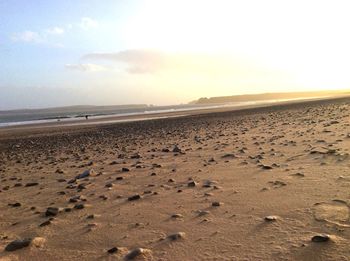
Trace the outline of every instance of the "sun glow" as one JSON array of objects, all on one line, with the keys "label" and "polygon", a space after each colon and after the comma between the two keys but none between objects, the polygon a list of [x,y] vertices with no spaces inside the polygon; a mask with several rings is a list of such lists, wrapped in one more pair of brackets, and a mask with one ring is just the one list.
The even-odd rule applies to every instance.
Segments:
[{"label": "sun glow", "polygon": [[245,59],[257,65],[276,71],[276,77],[280,77],[280,73],[287,74],[289,83],[297,84],[300,88],[317,89],[348,88],[350,81],[347,74],[350,68],[350,39],[347,33],[347,26],[350,21],[347,14],[350,4],[345,1],[293,1],[198,1],[181,1],[149,1],[140,7],[126,23],[124,34],[124,38],[127,45],[133,48],[147,48],[158,49],[174,53],[188,52],[193,53],[209,53],[230,56],[234,59]]}]

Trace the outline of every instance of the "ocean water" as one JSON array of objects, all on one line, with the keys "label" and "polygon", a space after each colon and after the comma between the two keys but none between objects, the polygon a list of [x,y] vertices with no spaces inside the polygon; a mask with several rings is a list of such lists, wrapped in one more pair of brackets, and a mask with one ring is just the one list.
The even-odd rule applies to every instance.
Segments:
[{"label": "ocean water", "polygon": [[[306,98],[297,98],[295,99],[289,99],[267,100],[241,102],[237,102],[221,104],[192,104],[168,106],[145,106],[126,108],[113,108],[113,106],[105,107],[98,106],[95,110],[94,107],[83,108],[61,109],[50,109],[11,111],[0,111],[0,127],[1,127],[36,124],[40,123],[61,122],[71,122],[75,124],[87,123],[84,115],[88,115],[90,119],[106,119],[102,122],[134,121],[136,119],[108,120],[108,118],[118,116],[141,116],[136,120],[160,118],[164,118],[163,114],[171,112],[188,112],[192,110],[199,110],[220,108],[227,107],[241,107],[255,105],[271,104],[280,102],[298,100],[302,100]],[[156,117],[145,117],[150,114],[156,114]],[[307,98],[307,99],[318,98],[318,97]]]}]

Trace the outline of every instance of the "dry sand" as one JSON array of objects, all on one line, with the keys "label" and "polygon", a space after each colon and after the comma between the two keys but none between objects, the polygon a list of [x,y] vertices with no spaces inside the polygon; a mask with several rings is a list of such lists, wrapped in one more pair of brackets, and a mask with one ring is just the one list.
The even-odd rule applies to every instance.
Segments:
[{"label": "dry sand", "polygon": [[263,108],[192,115],[185,117],[103,125],[27,129],[23,128],[0,130],[0,260],[250,260],[350,260],[350,219],[350,174],[349,170],[350,128],[350,97],[330,100],[297,103]]}]

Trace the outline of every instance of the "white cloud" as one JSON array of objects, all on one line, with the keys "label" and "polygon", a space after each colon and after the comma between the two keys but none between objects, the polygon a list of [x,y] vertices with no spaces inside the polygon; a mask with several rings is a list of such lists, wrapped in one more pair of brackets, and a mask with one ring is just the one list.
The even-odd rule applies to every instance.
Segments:
[{"label": "white cloud", "polygon": [[73,70],[85,72],[95,72],[104,71],[108,69],[107,67],[95,64],[87,63],[85,64],[65,64],[65,68],[71,70]]},{"label": "white cloud", "polygon": [[95,20],[91,18],[87,17],[82,17],[84,18],[81,18],[80,24],[79,24],[82,29],[86,30],[93,29],[98,27],[98,22]]},{"label": "white cloud", "polygon": [[29,30],[26,30],[22,32],[18,32],[14,33],[10,37],[12,41],[17,42],[31,43],[38,44],[43,44],[54,47],[60,47],[64,46],[60,43],[54,43],[50,42],[50,36],[61,35],[62,35],[66,32],[63,28],[59,27],[55,26],[57,27],[48,28],[48,29],[37,32]]},{"label": "white cloud", "polygon": [[64,34],[65,30],[63,28],[59,27],[55,26],[57,27],[50,28],[46,30],[46,33],[54,35],[60,35]]},{"label": "white cloud", "polygon": [[14,33],[11,38],[13,41],[18,42],[30,42],[37,43],[42,42],[42,39],[38,32],[31,31],[27,30],[22,32],[16,33]]}]

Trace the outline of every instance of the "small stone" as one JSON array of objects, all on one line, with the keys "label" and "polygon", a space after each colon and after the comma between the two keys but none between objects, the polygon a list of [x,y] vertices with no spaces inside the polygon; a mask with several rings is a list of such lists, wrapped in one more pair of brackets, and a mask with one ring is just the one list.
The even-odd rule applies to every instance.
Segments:
[{"label": "small stone", "polygon": [[183,218],[183,215],[179,214],[175,214],[171,215],[171,217],[176,219],[177,218]]},{"label": "small stone", "polygon": [[108,188],[114,187],[112,186],[115,184],[112,183],[108,183],[104,186]]},{"label": "small stone", "polygon": [[30,187],[39,185],[39,183],[37,182],[30,182],[26,184],[25,187]]},{"label": "small stone", "polygon": [[97,215],[91,214],[87,216],[87,219],[94,219],[96,216]]},{"label": "small stone", "polygon": [[111,254],[112,254],[118,251],[118,248],[117,247],[113,247],[110,249],[106,251]]},{"label": "small stone", "polygon": [[128,168],[124,167],[122,168],[122,172],[129,172],[130,170]]},{"label": "small stone", "polygon": [[277,221],[278,217],[277,216],[269,215],[271,216],[266,216],[264,219],[264,220],[269,222],[276,221]]},{"label": "small stone", "polygon": [[86,184],[82,183],[83,184],[79,184],[77,187],[77,189],[81,191],[82,190],[86,189]]},{"label": "small stone", "polygon": [[52,221],[49,220],[45,221],[39,225],[39,227],[43,227],[51,224],[51,222]]},{"label": "small stone", "polygon": [[42,248],[44,245],[46,241],[45,238],[39,237],[34,237],[31,242],[31,245],[36,246],[34,247]]},{"label": "small stone", "polygon": [[138,194],[128,197],[128,200],[131,201],[137,200],[141,199],[141,196]]},{"label": "small stone", "polygon": [[80,195],[76,195],[78,196],[71,197],[69,200],[70,203],[74,203],[78,202],[79,198],[80,200]]},{"label": "small stone", "polygon": [[199,210],[198,212],[198,216],[202,216],[210,214],[210,212],[205,210]]},{"label": "small stone", "polygon": [[218,202],[212,202],[212,206],[214,207],[218,207],[222,205],[224,203]]},{"label": "small stone", "polygon": [[321,234],[313,236],[311,240],[312,240],[312,242],[320,243],[321,242],[326,242],[330,240],[330,236],[326,234]]},{"label": "small stone", "polygon": [[20,207],[21,205],[21,203],[17,202],[15,203],[9,203],[8,205],[12,207]]},{"label": "small stone", "polygon": [[140,159],[141,157],[141,155],[137,153],[135,154],[130,156],[131,159]]},{"label": "small stone", "polygon": [[16,251],[16,250],[24,248],[29,246],[32,241],[32,239],[31,238],[27,238],[25,239],[21,239],[15,240],[11,242],[5,247],[5,251]]},{"label": "small stone", "polygon": [[102,199],[104,200],[107,200],[109,198],[105,195],[102,195],[98,197]]},{"label": "small stone", "polygon": [[232,158],[236,158],[236,156],[232,153],[226,153],[228,154],[224,154],[221,158],[225,159]]},{"label": "small stone", "polygon": [[76,179],[75,178],[70,180],[66,183],[71,184],[76,183]]},{"label": "small stone", "polygon": [[85,205],[83,204],[77,204],[73,207],[76,209],[81,210],[79,209],[84,209],[85,207]]},{"label": "small stone", "polygon": [[182,150],[176,145],[175,145],[172,151],[175,153],[181,153]]},{"label": "small stone", "polygon": [[185,233],[183,232],[179,232],[172,234],[167,237],[169,239],[173,241],[177,240],[182,239],[185,237]]},{"label": "small stone", "polygon": [[[130,260],[134,259],[139,256],[142,255],[146,255],[151,256],[152,253],[151,250],[142,248],[137,248],[132,250],[125,256],[125,260]],[[149,258],[150,260],[153,258]]]},{"label": "small stone", "polygon": [[44,243],[45,243],[45,239],[41,237],[37,237],[33,238],[28,238],[15,240],[11,242],[5,247],[5,251],[14,251],[30,246],[28,245],[32,245],[36,247],[43,247]]},{"label": "small stone", "polygon": [[48,207],[45,213],[46,216],[56,216],[59,212],[59,208],[55,207]]},{"label": "small stone", "polygon": [[76,176],[75,179],[80,179],[84,178],[89,177],[89,176],[94,174],[94,170],[93,169],[90,169],[86,170],[82,173]]},{"label": "small stone", "polygon": [[260,168],[267,170],[273,169],[273,167],[268,165],[264,165]]},{"label": "small stone", "polygon": [[198,184],[194,181],[190,181],[187,185],[189,186],[187,187],[194,187]]}]

